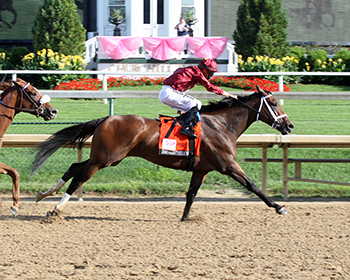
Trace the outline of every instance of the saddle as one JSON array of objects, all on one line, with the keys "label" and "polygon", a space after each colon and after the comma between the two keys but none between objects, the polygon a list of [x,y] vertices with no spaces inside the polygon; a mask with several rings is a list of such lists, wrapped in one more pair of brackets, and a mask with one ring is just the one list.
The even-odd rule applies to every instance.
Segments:
[{"label": "saddle", "polygon": [[201,125],[200,116],[198,112],[194,122],[193,128],[198,138],[189,137],[180,133],[181,128],[183,123],[186,118],[186,114],[179,116],[175,117],[171,116],[159,115],[161,124],[160,125],[159,148],[159,155],[182,156],[187,157],[186,168],[184,168],[188,171],[192,171],[194,163],[194,157],[199,155],[200,146],[201,138]]}]

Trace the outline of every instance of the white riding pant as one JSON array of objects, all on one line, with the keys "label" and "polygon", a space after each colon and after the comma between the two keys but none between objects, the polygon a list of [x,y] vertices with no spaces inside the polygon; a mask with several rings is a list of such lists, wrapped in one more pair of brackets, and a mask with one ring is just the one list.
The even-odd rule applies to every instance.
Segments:
[{"label": "white riding pant", "polygon": [[180,92],[167,85],[164,85],[161,90],[159,94],[159,98],[161,102],[169,106],[174,109],[182,111],[187,112],[192,108],[197,106],[200,110],[202,105],[201,101],[200,101],[184,92]]}]

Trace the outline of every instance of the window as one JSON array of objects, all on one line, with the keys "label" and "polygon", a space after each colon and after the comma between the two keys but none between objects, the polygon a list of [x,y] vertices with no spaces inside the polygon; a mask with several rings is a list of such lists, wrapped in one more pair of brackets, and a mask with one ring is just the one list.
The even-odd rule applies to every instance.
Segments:
[{"label": "window", "polygon": [[[157,24],[164,24],[164,0],[157,0]],[[150,18],[151,10],[150,12],[151,6],[151,1],[155,1],[153,0],[144,0],[144,24],[150,24],[151,20]]]},{"label": "window", "polygon": [[194,5],[194,0],[181,0],[181,16],[183,17],[186,12],[189,11],[193,11],[194,14],[195,10]]},{"label": "window", "polygon": [[150,24],[150,0],[144,0],[144,24]]},{"label": "window", "polygon": [[162,0],[158,0],[157,3],[157,24],[164,24],[164,1]]},{"label": "window", "polygon": [[109,0],[109,8],[108,6],[109,12],[109,17],[111,18],[118,17],[118,19],[125,19],[125,0]]}]

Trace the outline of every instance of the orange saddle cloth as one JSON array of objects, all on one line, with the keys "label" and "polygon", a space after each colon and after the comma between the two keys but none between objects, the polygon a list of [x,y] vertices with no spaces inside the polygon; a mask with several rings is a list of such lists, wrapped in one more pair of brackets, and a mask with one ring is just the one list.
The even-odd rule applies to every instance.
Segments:
[{"label": "orange saddle cloth", "polygon": [[[159,145],[159,155],[185,156],[190,156],[190,146],[189,137],[180,133],[182,126],[181,116],[180,119],[174,117],[164,116],[160,116],[161,122],[160,128]],[[201,123],[200,116],[198,121],[194,128],[195,133],[198,137],[194,139],[194,155],[197,156],[199,155],[200,146],[201,138]]]}]

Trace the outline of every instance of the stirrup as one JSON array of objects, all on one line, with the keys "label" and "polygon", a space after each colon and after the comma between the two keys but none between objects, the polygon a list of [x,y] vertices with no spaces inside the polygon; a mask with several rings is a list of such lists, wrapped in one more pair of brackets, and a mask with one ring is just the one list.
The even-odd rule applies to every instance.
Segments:
[{"label": "stirrup", "polygon": [[190,128],[183,127],[180,131],[180,133],[189,137],[197,138],[198,137],[193,131],[192,132]]}]

